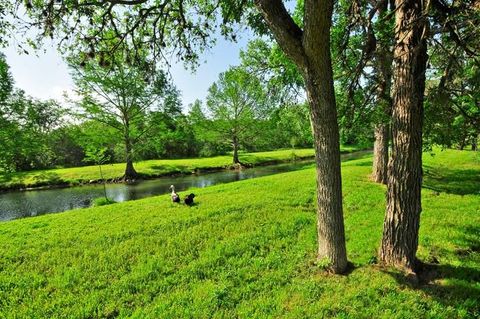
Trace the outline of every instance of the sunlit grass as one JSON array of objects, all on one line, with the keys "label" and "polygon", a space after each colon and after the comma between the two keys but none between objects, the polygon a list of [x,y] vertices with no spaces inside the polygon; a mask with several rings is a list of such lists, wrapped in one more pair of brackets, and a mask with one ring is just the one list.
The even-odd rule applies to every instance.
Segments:
[{"label": "sunlit grass", "polygon": [[[0,189],[17,188],[50,185],[72,185],[99,180],[100,176],[98,166],[83,166],[85,167],[64,168],[11,173],[9,174],[0,172]],[[232,165],[232,157],[227,155],[207,158],[197,158],[166,160],[155,160],[143,161],[135,163],[135,167],[138,173],[145,177],[149,177],[181,173],[191,173],[197,171],[227,168]],[[264,163],[284,161],[290,160],[293,157],[292,150],[278,150],[278,151],[251,153],[242,153],[240,156],[241,161],[247,165],[258,165]],[[120,163],[111,165],[102,165],[103,174],[106,179],[113,179],[122,177],[125,169],[125,164]],[[313,149],[298,149],[293,152],[297,158],[308,158],[314,155]],[[346,152],[355,150],[355,147],[345,147],[341,149]]]},{"label": "sunlit grass", "polygon": [[[33,187],[51,185],[73,185],[100,180],[100,175],[98,166],[83,166],[85,167],[66,168],[10,173],[0,173],[0,189]],[[206,158],[197,158],[162,160],[154,160],[142,161],[135,163],[135,167],[138,173],[144,177],[156,177],[164,175],[179,174],[189,174],[194,172],[228,168],[232,166],[232,157],[226,155]],[[295,150],[281,150],[265,152],[249,153],[241,153],[240,158],[241,162],[248,166],[288,161],[292,159],[304,159],[314,157],[314,149],[297,149]],[[125,164],[120,163],[116,164],[107,164],[102,166],[104,178],[109,180],[122,177],[125,170]],[[356,146],[342,146],[341,151],[346,153],[358,150]]]},{"label": "sunlit grass", "polygon": [[[348,254],[355,267],[347,277],[322,273],[315,264],[316,239],[315,186],[314,169],[309,169],[194,190],[196,205],[192,207],[170,203],[169,195],[93,208],[0,223],[0,318],[86,318],[109,317],[158,318],[470,318],[479,318],[480,310],[480,197],[469,185],[460,196],[439,185],[436,190],[424,189],[419,252],[420,258],[441,263],[428,284],[413,287],[394,271],[369,264],[376,253],[381,236],[385,201],[385,187],[370,182],[371,157],[343,163],[343,192]],[[432,158],[425,157],[425,163],[441,175],[443,166],[455,170],[472,170],[479,176],[480,167],[470,152],[448,151]]]}]

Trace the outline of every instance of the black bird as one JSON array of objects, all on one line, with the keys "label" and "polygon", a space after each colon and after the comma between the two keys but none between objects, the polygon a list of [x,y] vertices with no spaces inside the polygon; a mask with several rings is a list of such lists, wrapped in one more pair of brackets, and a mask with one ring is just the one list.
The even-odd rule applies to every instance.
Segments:
[{"label": "black bird", "polygon": [[180,203],[180,199],[179,195],[175,192],[175,188],[174,185],[171,185],[170,188],[172,190],[171,195],[172,202],[176,203]]},{"label": "black bird", "polygon": [[195,194],[191,193],[192,194],[187,195],[184,200],[185,204],[190,206],[193,205],[193,201],[194,201]]}]

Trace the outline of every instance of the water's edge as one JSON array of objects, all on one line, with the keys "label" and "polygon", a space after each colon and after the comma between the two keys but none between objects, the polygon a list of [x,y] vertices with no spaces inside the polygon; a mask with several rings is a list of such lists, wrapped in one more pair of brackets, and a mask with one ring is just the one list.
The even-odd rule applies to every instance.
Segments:
[{"label": "water's edge", "polygon": [[[195,175],[242,169],[233,165],[226,166],[198,168],[190,173],[180,172],[176,171],[164,173],[156,174],[143,175],[139,173],[139,178],[133,181],[125,181],[119,177],[105,180],[106,184],[138,183],[145,180],[149,180],[167,177],[178,177],[191,175]],[[0,193],[44,190],[94,185],[103,184],[103,179],[93,179],[88,181],[84,180],[80,180],[77,182],[40,182],[36,185],[25,187],[25,185],[17,184],[6,186],[0,185]],[[273,165],[293,163],[303,161],[314,160],[314,155],[310,156],[300,156],[296,157],[296,160],[270,160],[254,164],[243,165],[243,168],[250,168]],[[341,153],[342,155],[356,153],[357,151],[347,152]]]},{"label": "water's edge", "polygon": [[[91,180],[81,180],[74,182],[40,182],[35,185],[29,186],[26,187],[24,184],[15,184],[7,186],[0,185],[0,193],[15,192],[22,191],[58,189],[63,188],[76,187],[88,185],[96,185],[103,184],[103,179],[93,179]],[[242,169],[232,164],[228,166],[198,168],[190,173],[180,172],[176,171],[157,174],[142,175],[142,173],[139,173],[139,178],[130,183],[138,183],[144,180],[149,180],[167,177],[177,177],[210,173]],[[296,156],[294,160],[290,159],[280,160],[268,160],[254,164],[243,164],[243,168],[250,168],[282,164],[294,163],[300,161],[314,160],[315,156],[311,155],[312,156]],[[359,150],[339,152],[341,156],[367,153],[371,151],[371,149],[361,149]],[[128,183],[119,177],[105,180],[105,184],[111,184]]]},{"label": "water's edge", "polygon": [[[170,185],[174,184],[182,199],[186,196],[186,191],[191,188],[201,188],[223,183],[228,183],[246,179],[293,171],[315,166],[312,157],[306,159],[293,161],[269,161],[269,165],[264,162],[254,167],[242,169],[210,169],[202,173],[197,170],[191,174],[171,174],[167,176],[138,180],[134,183],[108,183],[104,189],[101,183],[90,183],[77,186],[62,187],[57,185],[48,187],[31,189],[27,191],[12,191],[0,193],[0,222],[16,219],[60,212],[78,208],[90,207],[95,199],[105,196],[104,191],[106,191],[108,198],[117,202],[121,202],[170,193]],[[358,151],[342,154],[341,158],[343,162],[360,158],[372,152],[370,151]]]}]

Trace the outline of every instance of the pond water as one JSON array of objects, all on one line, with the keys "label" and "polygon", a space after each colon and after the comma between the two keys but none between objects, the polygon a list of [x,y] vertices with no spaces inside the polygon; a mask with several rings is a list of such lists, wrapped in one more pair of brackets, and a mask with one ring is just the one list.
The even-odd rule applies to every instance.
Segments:
[{"label": "pond water", "polygon": [[[144,180],[134,184],[106,184],[106,190],[108,198],[120,202],[169,193],[169,186],[174,184],[177,192],[181,192],[193,187],[201,188],[217,184],[231,182],[263,176],[300,169],[312,165],[311,162],[301,162],[294,164],[286,164],[263,166],[240,170],[228,170],[211,173],[165,177],[149,180]],[[10,192],[0,194],[0,221],[3,221],[63,211],[78,208],[90,207],[94,198],[103,197],[103,186],[99,184],[74,187]]]},{"label": "pond water", "polygon": [[[296,163],[262,166],[240,170],[228,170],[211,173],[165,177],[149,180],[144,180],[134,184],[106,184],[107,198],[120,202],[169,193],[169,187],[173,184],[179,193],[193,187],[201,188],[217,184],[231,182],[302,169],[313,165],[313,161],[303,161]],[[0,193],[0,222],[19,218],[35,216],[50,213],[60,212],[77,208],[83,208],[91,206],[93,198],[103,197],[103,185],[97,184],[64,188],[58,188]],[[362,152],[341,155],[343,160],[358,157]]]}]

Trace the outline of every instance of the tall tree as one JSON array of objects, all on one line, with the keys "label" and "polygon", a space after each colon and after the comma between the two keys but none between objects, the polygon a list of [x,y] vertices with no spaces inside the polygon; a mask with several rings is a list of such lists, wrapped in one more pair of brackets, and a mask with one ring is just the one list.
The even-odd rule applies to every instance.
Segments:
[{"label": "tall tree", "polygon": [[171,94],[177,93],[168,81],[165,73],[160,70],[151,70],[143,65],[121,64],[115,60],[107,68],[101,60],[93,59],[83,62],[83,67],[77,67],[72,63],[74,80],[77,87],[76,93],[82,98],[80,105],[83,116],[103,123],[117,130],[122,136],[124,145],[126,166],[123,179],[128,180],[139,177],[133,165],[134,157],[134,147],[145,135],[152,126],[144,124],[147,113],[160,108],[163,103],[170,98]]},{"label": "tall tree", "polygon": [[419,0],[396,0],[395,5],[395,42],[393,80],[392,147],[392,155],[388,164],[387,205],[382,242],[380,250],[380,259],[382,263],[415,272],[419,263],[415,256],[417,250],[421,208],[422,160],[423,103],[426,79],[427,57],[427,40],[437,42],[439,37],[447,37],[449,43],[453,43],[476,62],[478,55],[478,41],[467,41],[478,38],[478,1],[454,1],[449,4],[441,0],[434,0],[427,2]]},{"label": "tall tree", "polygon": [[427,57],[427,38],[428,22],[426,16],[426,8],[422,0],[397,0],[395,15],[395,40],[393,82],[392,145],[392,154],[388,168],[387,205],[380,254],[380,261],[387,265],[391,265],[411,271],[415,271],[421,208],[422,158],[422,140],[423,106]]},{"label": "tall tree", "polygon": [[[431,47],[429,61],[432,69],[427,84],[426,118],[424,138],[427,149],[435,144],[462,149],[470,144],[475,149],[477,140],[480,133],[480,62],[477,56],[468,54],[460,46],[445,35],[437,36]],[[471,36],[469,42],[469,46],[480,48],[480,38]],[[477,25],[473,22],[467,24],[472,26]]]},{"label": "tall tree", "polygon": [[339,104],[341,119],[342,138],[345,143],[358,143],[366,138],[370,140],[374,137],[374,149],[372,178],[377,182],[386,183],[387,171],[391,105],[391,81],[393,54],[393,15],[389,6],[389,0],[379,0],[373,1],[356,0],[352,1],[338,1],[337,8],[332,36],[336,44],[332,53],[337,57],[334,64],[337,83],[337,96],[341,97]]},{"label": "tall tree", "polygon": [[389,155],[390,125],[390,120],[392,108],[391,90],[392,80],[393,54],[392,50],[393,42],[393,33],[390,27],[391,23],[390,12],[388,9],[388,0],[379,0],[377,3],[377,15],[378,19],[376,23],[370,22],[374,26],[369,28],[370,36],[375,38],[374,66],[376,89],[376,97],[375,101],[377,105],[377,120],[374,126],[374,155],[372,176],[375,182],[387,184],[387,171]]},{"label": "tall tree", "polygon": [[209,89],[207,99],[207,107],[212,116],[212,125],[211,129],[217,132],[221,138],[229,142],[231,145],[233,153],[233,164],[240,164],[238,152],[241,145],[248,139],[255,138],[255,128],[256,120],[260,118],[265,114],[266,104],[265,92],[258,79],[239,67],[234,67],[219,75],[219,79]]},{"label": "tall tree", "polygon": [[12,94],[14,81],[11,75],[9,66],[3,54],[0,54],[0,143],[3,149],[0,153],[0,170],[10,170],[13,168],[14,154],[13,150],[14,144],[12,137],[16,135],[17,127],[11,118],[10,98]]},{"label": "tall tree", "polygon": [[38,169],[51,167],[55,159],[51,139],[52,133],[62,125],[63,120],[64,110],[53,100],[42,101],[26,96],[24,92],[18,89],[13,91],[12,95],[8,98],[7,103],[3,105],[3,115],[0,116],[0,142],[3,148],[0,157],[0,162],[4,169],[18,171],[23,170]]},{"label": "tall tree", "polygon": [[316,156],[318,217],[317,229],[318,233],[318,258],[327,262],[332,271],[339,273],[345,271],[347,264],[343,215],[340,164],[339,135],[330,49],[330,31],[333,9],[333,1],[329,0],[323,1],[305,0],[303,11],[303,29],[294,21],[281,1],[256,0],[255,4],[279,45],[286,54],[297,66],[304,79],[310,110]]}]

